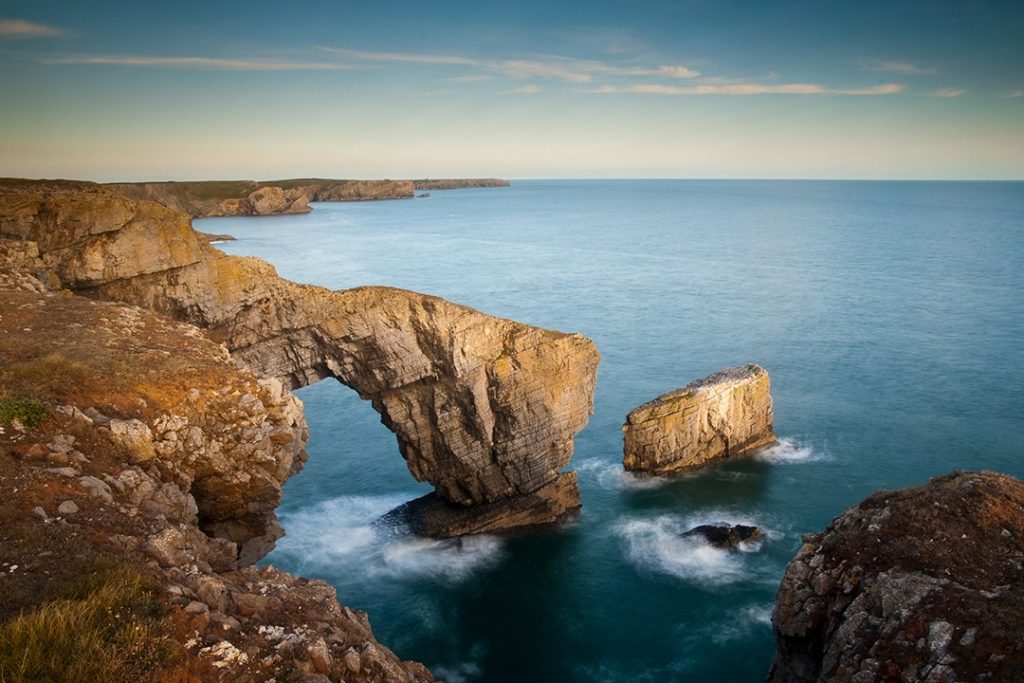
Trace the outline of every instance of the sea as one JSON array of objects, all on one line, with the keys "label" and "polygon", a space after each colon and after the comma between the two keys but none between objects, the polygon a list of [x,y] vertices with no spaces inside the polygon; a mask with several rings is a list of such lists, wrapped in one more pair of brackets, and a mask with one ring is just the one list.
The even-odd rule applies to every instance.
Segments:
[{"label": "sea", "polygon": [[[379,515],[431,489],[410,476],[392,435],[369,404],[332,378],[298,390],[310,425],[309,462],[286,484],[279,515],[287,534],[263,563],[331,583],[343,604],[367,612],[377,638],[403,658],[417,660],[451,683],[478,681],[763,681],[775,651],[769,618],[780,579],[805,533],[822,530],[840,512],[877,490],[911,486],[956,469],[991,470],[1024,477],[1024,182],[967,182],[663,180],[514,181],[511,187],[430,192],[429,199],[314,204],[312,214],[196,220],[197,230],[233,234],[238,241],[217,245],[227,253],[262,257],[288,279],[337,289],[385,284],[441,296],[494,315],[588,336],[601,351],[594,415],[578,437],[570,468],[578,471],[583,507],[577,520],[520,535],[467,537],[461,544],[385,533],[373,525]],[[638,478],[622,471],[622,422],[631,408],[718,370],[755,361],[771,375],[778,445],[755,455],[673,478]],[[680,536],[695,525],[712,522],[753,524],[766,530],[764,541],[732,552],[713,549]]]}]

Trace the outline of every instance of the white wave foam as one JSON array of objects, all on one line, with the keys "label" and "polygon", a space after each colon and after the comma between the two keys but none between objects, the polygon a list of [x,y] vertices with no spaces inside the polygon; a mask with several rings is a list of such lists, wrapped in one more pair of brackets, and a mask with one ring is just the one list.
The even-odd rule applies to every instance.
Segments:
[{"label": "white wave foam", "polygon": [[659,488],[671,482],[673,478],[636,474],[625,470],[620,463],[610,462],[592,458],[579,463],[576,468],[581,475],[593,477],[601,487],[607,490],[647,490]]},{"label": "white wave foam", "polygon": [[365,578],[389,577],[394,579],[429,578],[451,582],[460,581],[476,571],[494,563],[501,556],[502,540],[491,536],[474,536],[450,540],[425,539],[410,535],[405,529],[384,526],[377,523],[381,516],[405,502],[406,496],[393,494],[378,496],[344,496],[326,501],[302,510],[282,515],[282,522],[287,534],[279,543],[276,551],[301,565],[305,572],[338,574],[340,570],[351,568],[354,576]]},{"label": "white wave foam", "polygon": [[440,578],[451,581],[461,580],[475,571],[491,565],[501,556],[501,542],[497,537],[480,535],[446,540],[437,540],[405,537],[384,545],[381,551],[384,573],[402,576],[410,575]]},{"label": "white wave foam", "polygon": [[[756,525],[747,518],[737,519],[735,514],[723,513],[713,511],[685,517],[666,515],[651,519],[631,520],[620,524],[616,531],[625,540],[627,557],[641,569],[667,574],[699,585],[712,586],[727,584],[751,578],[754,570],[745,556],[761,549],[761,542],[739,544],[740,553],[714,547],[698,536],[682,536],[685,532],[701,524],[717,523],[729,519],[726,523]],[[765,531],[769,538],[779,534]]]},{"label": "white wave foam", "polygon": [[783,438],[776,444],[757,453],[754,457],[759,460],[775,464],[786,464],[827,460],[827,455],[816,450],[809,446],[802,446],[792,439]]},{"label": "white wave foam", "polygon": [[719,644],[748,637],[752,632],[771,627],[772,603],[748,605],[742,608],[730,612],[728,621],[714,624],[714,632],[711,636],[712,640]]}]

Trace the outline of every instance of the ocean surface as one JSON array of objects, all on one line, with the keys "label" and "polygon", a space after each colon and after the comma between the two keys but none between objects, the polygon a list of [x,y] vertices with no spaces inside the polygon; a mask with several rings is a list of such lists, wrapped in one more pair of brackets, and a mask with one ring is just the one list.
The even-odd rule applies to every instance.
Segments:
[{"label": "ocean surface", "polygon": [[[480,536],[461,544],[378,535],[370,524],[389,509],[430,489],[410,476],[392,437],[370,405],[333,379],[299,390],[310,425],[309,462],[287,485],[279,514],[287,534],[265,563],[332,582],[342,603],[368,612],[377,637],[402,657],[419,660],[448,681],[762,681],[774,654],[769,615],[781,574],[805,532],[819,530],[844,509],[879,489],[912,485],[958,468],[989,469],[1024,477],[1024,183],[765,181],[518,181],[509,188],[433,192],[428,200],[316,204],[311,215],[196,220],[197,229],[235,234],[239,241],[219,246],[228,253],[262,256],[286,278],[333,288],[385,284],[435,294],[492,314],[590,336],[602,352],[594,416],[577,440],[572,466],[578,470],[584,508],[578,520],[563,527],[511,538]],[[753,361],[771,373],[779,445],[757,456],[670,480],[642,480],[623,474],[621,424],[630,408],[719,369]],[[765,527],[768,539],[743,553],[712,550],[679,538],[679,533],[709,520]]]}]

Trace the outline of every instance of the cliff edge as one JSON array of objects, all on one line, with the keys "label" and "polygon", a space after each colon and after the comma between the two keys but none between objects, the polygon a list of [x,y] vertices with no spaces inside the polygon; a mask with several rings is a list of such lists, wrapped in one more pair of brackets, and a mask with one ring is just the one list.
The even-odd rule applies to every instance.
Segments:
[{"label": "cliff edge", "polygon": [[1024,659],[1024,482],[996,473],[956,472],[911,489],[878,492],[836,518],[821,534],[810,534],[784,574],[772,619],[778,653],[768,679],[771,683],[845,683],[923,681],[931,683],[1019,681]]},{"label": "cliff edge", "polygon": [[187,215],[152,202],[135,200],[104,187],[0,185],[0,236],[32,243],[42,261],[62,286],[88,297],[134,304],[200,326],[258,376],[278,379],[289,390],[331,376],[354,389],[381,413],[383,423],[396,433],[400,451],[414,477],[434,485],[438,502],[420,506],[421,528],[432,535],[444,536],[552,521],[580,505],[574,476],[560,472],[570,462],[574,435],[586,424],[592,411],[598,352],[591,341],[577,334],[562,333],[495,318],[439,298],[386,287],[366,287],[336,292],[280,279],[270,265],[258,259],[226,256],[193,232]]},{"label": "cliff edge", "polygon": [[96,301],[52,289],[60,284],[31,243],[0,240],[0,520],[0,677],[5,680],[174,681],[433,681],[423,665],[402,661],[375,640],[365,614],[340,606],[330,585],[247,564],[269,550],[280,531],[274,515],[283,482],[303,464],[307,431],[300,403],[277,379],[262,379],[233,363],[226,349],[198,328],[132,306]]}]

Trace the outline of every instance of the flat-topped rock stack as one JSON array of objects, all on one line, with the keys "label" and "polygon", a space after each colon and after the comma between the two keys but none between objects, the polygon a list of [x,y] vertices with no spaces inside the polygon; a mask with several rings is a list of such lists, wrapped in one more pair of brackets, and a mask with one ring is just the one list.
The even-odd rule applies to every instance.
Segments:
[{"label": "flat-topped rock stack", "polygon": [[743,456],[775,443],[769,374],[756,363],[721,371],[661,396],[632,410],[624,426],[624,467],[628,470],[664,474],[696,467],[717,459]]}]

